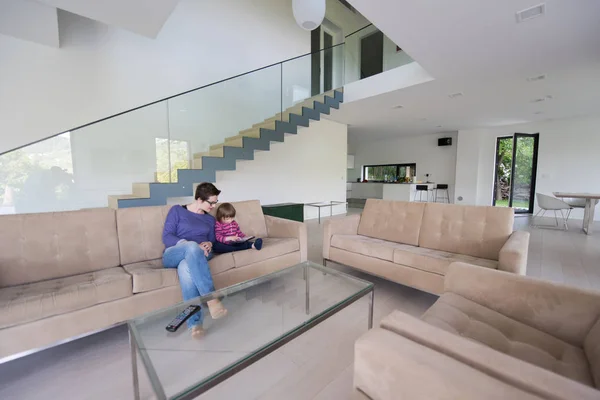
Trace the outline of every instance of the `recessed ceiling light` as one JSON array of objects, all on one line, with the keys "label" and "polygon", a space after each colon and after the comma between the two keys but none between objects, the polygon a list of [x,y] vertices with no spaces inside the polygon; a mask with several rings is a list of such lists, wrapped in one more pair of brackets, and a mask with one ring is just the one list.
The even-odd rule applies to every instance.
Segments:
[{"label": "recessed ceiling light", "polygon": [[401,109],[405,107],[402,105],[398,105],[391,108],[394,109]]},{"label": "recessed ceiling light", "polygon": [[546,79],[546,75],[544,74],[541,75],[529,77],[526,79],[528,82],[532,82]]},{"label": "recessed ceiling light", "polygon": [[458,92],[450,94],[447,96],[452,99],[456,98],[461,97],[464,95],[462,92]]},{"label": "recessed ceiling light", "polygon": [[537,111],[533,113],[536,115],[545,114],[541,111]]},{"label": "recessed ceiling light", "polygon": [[516,19],[517,23],[518,23],[535,18],[541,16],[545,15],[545,7],[546,7],[545,3],[541,3],[541,4],[534,6],[516,13]]},{"label": "recessed ceiling light", "polygon": [[534,99],[529,102],[534,103],[544,102],[544,101],[553,99],[553,96],[551,95],[546,95],[546,96],[539,98]]},{"label": "recessed ceiling light", "polygon": [[427,118],[419,118],[419,121],[427,121]]},{"label": "recessed ceiling light", "polygon": [[437,128],[442,128],[442,125],[438,125],[438,126],[435,127]]}]

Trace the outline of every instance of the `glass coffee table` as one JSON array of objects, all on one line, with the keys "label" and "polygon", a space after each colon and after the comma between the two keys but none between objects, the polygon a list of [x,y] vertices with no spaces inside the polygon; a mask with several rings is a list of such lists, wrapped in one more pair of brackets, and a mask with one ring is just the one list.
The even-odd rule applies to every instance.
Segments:
[{"label": "glass coffee table", "polygon": [[320,225],[321,213],[321,208],[325,207],[329,207],[330,209],[330,218],[332,215],[333,207],[339,205],[346,205],[346,209],[348,204],[347,202],[337,201],[328,201],[330,202],[326,202],[306,203],[304,204],[305,206],[316,207],[318,208],[318,222]]},{"label": "glass coffee table", "polygon": [[[192,399],[244,369],[336,313],[363,297],[368,295],[368,327],[372,329],[374,288],[373,284],[338,271],[309,262],[305,262],[276,272],[220,290],[208,295],[139,317],[128,322],[132,355],[132,368],[135,399],[139,399],[139,387],[137,365],[137,352],[146,370],[157,399]],[[166,325],[190,304],[201,304],[204,315],[204,337],[192,338],[185,323],[174,334],[165,330]],[[228,311],[227,316],[218,320],[211,320],[205,302],[219,297]]]}]

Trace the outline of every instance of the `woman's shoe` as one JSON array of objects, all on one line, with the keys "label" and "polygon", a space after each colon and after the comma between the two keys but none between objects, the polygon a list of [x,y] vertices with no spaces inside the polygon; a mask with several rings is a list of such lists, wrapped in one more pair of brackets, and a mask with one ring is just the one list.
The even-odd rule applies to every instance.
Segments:
[{"label": "woman's shoe", "polygon": [[191,336],[194,338],[198,338],[203,336],[205,332],[202,326],[201,325],[197,325],[191,328]]},{"label": "woman's shoe", "polygon": [[207,302],[208,307],[212,318],[214,319],[218,319],[224,317],[227,313],[227,308],[226,310],[220,301],[220,300],[216,299],[215,300],[211,300]]}]

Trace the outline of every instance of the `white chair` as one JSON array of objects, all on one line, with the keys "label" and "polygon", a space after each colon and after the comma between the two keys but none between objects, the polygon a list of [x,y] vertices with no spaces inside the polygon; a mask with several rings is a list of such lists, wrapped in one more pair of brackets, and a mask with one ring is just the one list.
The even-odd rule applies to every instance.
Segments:
[{"label": "white chair", "polygon": [[546,211],[554,211],[555,219],[556,223],[555,227],[559,229],[559,223],[557,215],[557,211],[559,211],[561,215],[564,230],[568,230],[567,222],[573,208],[567,203],[557,198],[539,193],[536,193],[537,202],[540,209],[535,215],[532,220],[532,226],[537,227],[548,227],[550,226],[536,224],[536,219],[543,217]]}]

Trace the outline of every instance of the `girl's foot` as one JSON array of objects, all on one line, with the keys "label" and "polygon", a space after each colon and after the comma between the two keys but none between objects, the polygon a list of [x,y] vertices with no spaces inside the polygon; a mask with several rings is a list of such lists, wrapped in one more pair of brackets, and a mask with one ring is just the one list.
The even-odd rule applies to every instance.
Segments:
[{"label": "girl's foot", "polygon": [[224,317],[227,313],[227,308],[226,310],[220,301],[220,300],[216,299],[215,300],[211,300],[207,302],[208,307],[212,318],[214,319],[218,319]]},{"label": "girl's foot", "polygon": [[253,248],[257,250],[261,250],[263,244],[263,240],[261,238],[257,238],[259,239],[256,239],[252,246]]},{"label": "girl's foot", "polygon": [[198,338],[203,336],[205,332],[201,325],[197,325],[191,328],[191,336],[194,338]]}]

